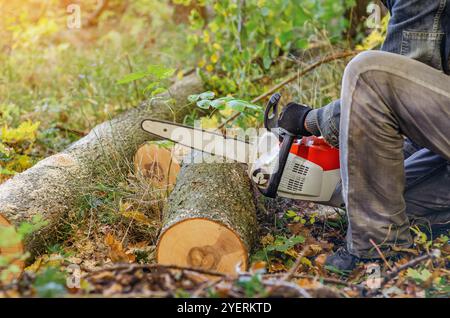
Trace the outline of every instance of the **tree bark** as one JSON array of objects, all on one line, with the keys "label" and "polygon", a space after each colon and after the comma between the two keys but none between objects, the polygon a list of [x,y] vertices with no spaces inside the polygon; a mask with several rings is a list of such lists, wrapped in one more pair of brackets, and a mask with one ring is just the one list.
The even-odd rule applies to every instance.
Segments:
[{"label": "tree bark", "polygon": [[[68,212],[76,207],[82,197],[86,192],[86,188],[93,182],[94,178],[100,176],[108,170],[126,175],[132,165],[133,157],[140,145],[153,138],[142,130],[140,124],[143,119],[150,117],[166,120],[180,121],[192,110],[187,106],[187,97],[192,94],[201,92],[203,88],[201,80],[195,75],[191,75],[174,84],[167,93],[161,94],[137,107],[95,127],[88,135],[74,143],[68,148],[62,152],[44,159],[31,168],[0,185],[0,213],[12,224],[16,226],[25,221],[30,222],[35,215],[40,214],[48,225],[35,233],[25,241],[25,248],[33,254],[37,253],[46,245],[54,242],[55,234]],[[169,99],[174,100],[170,107],[168,103]]]},{"label": "tree bark", "polygon": [[228,273],[234,273],[240,264],[241,269],[246,269],[248,265],[248,255],[255,241],[257,233],[256,207],[252,186],[247,174],[245,165],[237,163],[209,163],[203,162],[183,164],[177,179],[176,185],[170,196],[164,215],[163,227],[157,245],[157,262],[164,264],[173,264],[183,266],[196,267]]}]

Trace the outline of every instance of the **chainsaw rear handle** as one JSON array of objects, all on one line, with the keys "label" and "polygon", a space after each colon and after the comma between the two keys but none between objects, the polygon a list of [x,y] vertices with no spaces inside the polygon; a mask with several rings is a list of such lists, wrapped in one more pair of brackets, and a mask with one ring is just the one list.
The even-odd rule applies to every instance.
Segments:
[{"label": "chainsaw rear handle", "polygon": [[266,107],[264,117],[264,127],[268,130],[270,131],[275,128],[278,128],[278,105],[281,99],[281,95],[278,93],[276,93],[271,96],[269,101]]},{"label": "chainsaw rear handle", "polygon": [[295,135],[287,134],[286,132],[283,136],[282,142],[280,148],[277,164],[275,168],[275,173],[271,174],[269,179],[267,188],[263,189],[264,188],[259,188],[261,193],[266,197],[275,198],[277,195],[277,193],[282,176],[292,145],[295,139]]}]

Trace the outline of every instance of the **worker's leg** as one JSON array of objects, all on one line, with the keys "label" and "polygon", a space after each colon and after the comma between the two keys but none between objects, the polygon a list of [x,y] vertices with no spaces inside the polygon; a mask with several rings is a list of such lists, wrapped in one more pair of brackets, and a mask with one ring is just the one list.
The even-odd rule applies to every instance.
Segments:
[{"label": "worker's leg", "polygon": [[[434,164],[436,163],[436,158],[438,158],[445,163],[447,161],[439,156],[433,154],[427,149],[418,146],[408,139],[406,139],[403,145],[403,151],[405,162],[406,186],[405,191],[407,191],[409,187],[408,185],[415,186],[417,182],[424,178],[435,170]],[[339,208],[345,208],[345,204],[342,192],[342,182],[339,182],[331,198],[328,202],[317,202],[317,203]],[[425,151],[431,155],[433,155],[431,160],[427,160],[428,156],[424,159],[421,155],[419,160],[406,160],[420,150]],[[405,197],[407,205],[408,205],[408,197]],[[430,200],[434,200],[430,198]]]},{"label": "worker's leg", "polygon": [[450,163],[441,157],[424,148],[415,152],[405,160],[406,184],[404,196],[406,204],[406,212],[410,220],[414,224],[420,225],[424,229],[433,234],[437,234],[439,229],[450,228]]},{"label": "worker's leg", "polygon": [[403,194],[405,189],[405,174],[403,149],[404,135],[418,145],[429,149],[447,160],[450,159],[450,85],[450,77],[424,64],[402,56],[384,52],[370,51],[358,55],[347,67],[344,75],[341,102],[340,139],[341,169],[343,185],[343,194],[349,216],[348,249],[353,255],[365,258],[379,256],[374,250],[370,240],[383,247],[395,245],[409,246],[412,242],[409,230],[409,221],[405,211],[406,206]]}]

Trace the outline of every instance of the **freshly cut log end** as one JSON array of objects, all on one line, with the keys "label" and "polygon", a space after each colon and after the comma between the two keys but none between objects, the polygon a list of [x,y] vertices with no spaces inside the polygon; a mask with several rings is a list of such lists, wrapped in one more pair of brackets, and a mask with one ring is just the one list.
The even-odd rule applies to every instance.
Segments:
[{"label": "freshly cut log end", "polygon": [[[11,273],[6,279],[7,283],[8,282],[16,278],[20,277],[24,267],[24,262],[17,258],[23,255],[24,251],[24,247],[22,242],[9,246],[0,246],[0,256],[6,258],[7,260],[11,260],[10,265],[16,265],[19,269],[19,271],[15,273]],[[13,226],[5,217],[0,214],[0,231],[5,228]],[[1,275],[1,269],[0,272]]]},{"label": "freshly cut log end", "polygon": [[[238,163],[208,163],[204,161],[200,163],[191,163],[196,161],[191,159],[189,164],[183,164],[165,210],[162,230],[158,240],[156,256],[158,263],[199,268],[233,274],[239,269],[246,270],[248,266],[248,255],[255,241],[257,234],[256,209],[252,186],[246,171],[246,166]],[[193,156],[200,155],[194,151]]]},{"label": "freshly cut log end", "polygon": [[135,155],[134,160],[135,172],[142,174],[146,178],[147,178],[155,185],[159,187],[170,186],[175,184],[177,175],[179,173],[180,167],[179,163],[172,155],[172,151],[155,144],[145,144],[139,148]]},{"label": "freshly cut log end", "polygon": [[193,218],[175,224],[168,229],[161,235],[157,251],[157,261],[161,264],[201,268],[209,270],[232,274],[236,272],[237,265],[242,270],[246,269],[248,265],[248,252],[245,245],[236,233],[224,225],[207,219]]}]

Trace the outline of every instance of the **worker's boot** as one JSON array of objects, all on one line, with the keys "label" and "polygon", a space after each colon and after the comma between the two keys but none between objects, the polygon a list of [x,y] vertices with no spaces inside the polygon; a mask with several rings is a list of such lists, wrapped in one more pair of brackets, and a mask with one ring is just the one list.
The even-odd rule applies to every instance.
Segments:
[{"label": "worker's boot", "polygon": [[349,253],[347,249],[345,247],[341,247],[333,254],[327,257],[327,258],[325,262],[325,266],[328,266],[340,271],[350,271],[354,269],[357,263],[358,263],[362,260],[361,259]]},{"label": "worker's boot", "polygon": [[[333,270],[333,269],[345,272],[347,271],[351,271],[355,268],[358,263],[380,263],[382,259],[376,258],[361,258],[353,255],[348,252],[347,248],[341,247],[333,254],[327,257],[324,265],[331,268],[328,269]],[[409,254],[402,252],[397,252],[391,255],[386,258],[388,262],[395,262]]]}]

